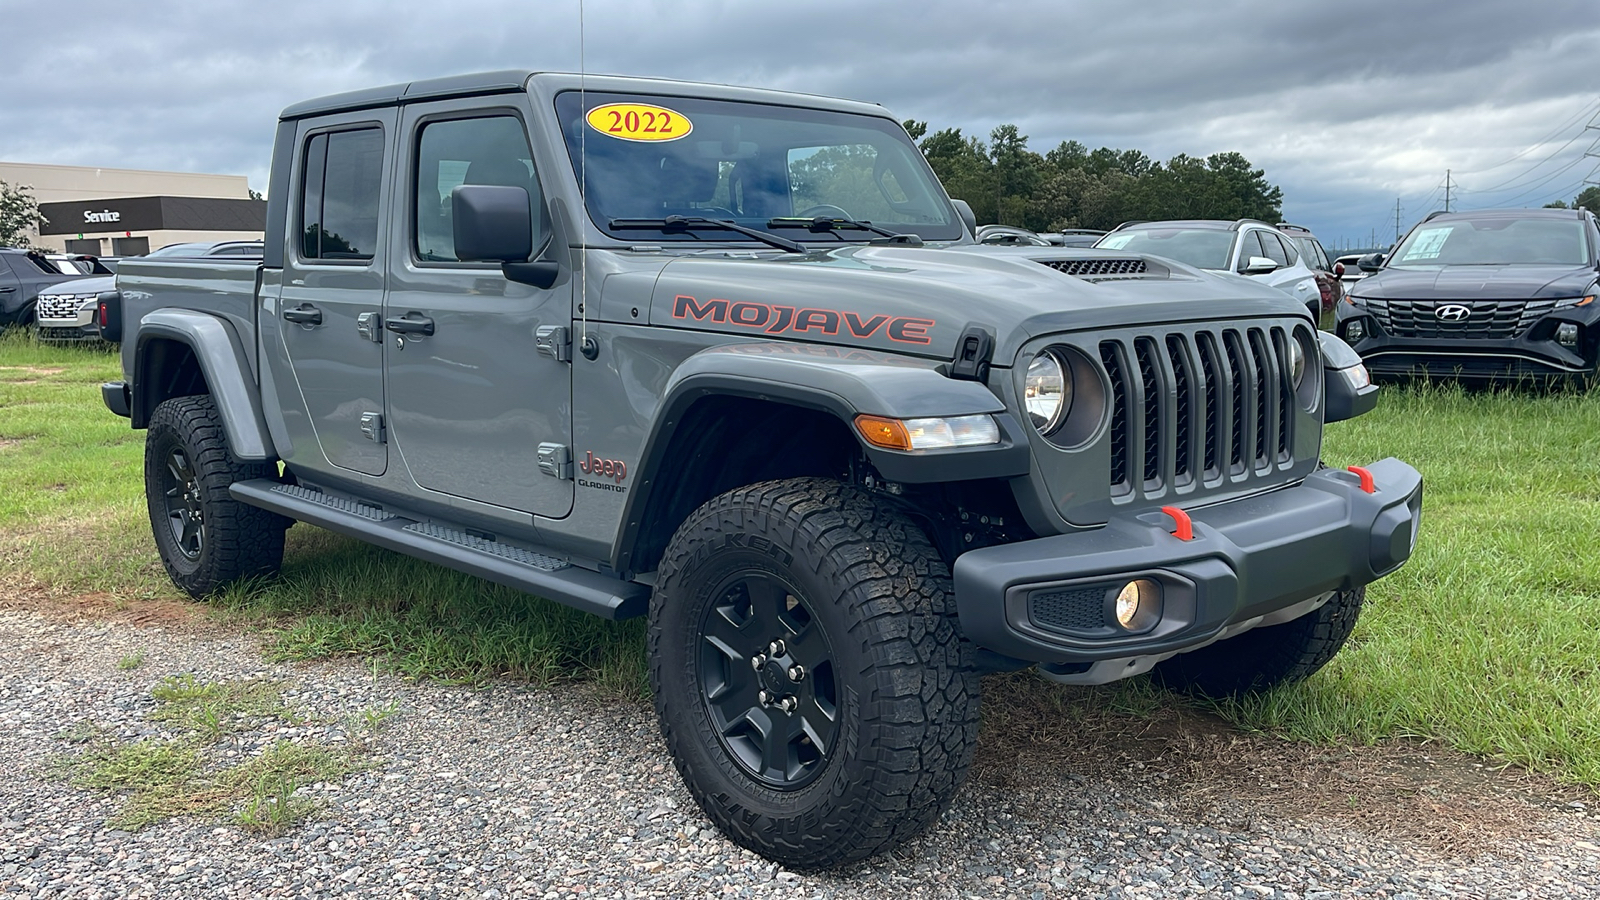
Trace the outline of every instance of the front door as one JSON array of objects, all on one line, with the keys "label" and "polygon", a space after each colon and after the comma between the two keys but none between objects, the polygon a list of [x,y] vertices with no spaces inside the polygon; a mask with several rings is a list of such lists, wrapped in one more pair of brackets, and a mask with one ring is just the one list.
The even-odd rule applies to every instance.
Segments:
[{"label": "front door", "polygon": [[539,445],[569,443],[571,431],[571,364],[538,352],[537,339],[541,326],[571,326],[571,281],[565,278],[548,290],[506,280],[498,265],[457,261],[450,217],[452,188],[462,184],[522,186],[529,194],[536,252],[549,237],[550,229],[523,118],[515,108],[483,109],[483,99],[410,105],[402,113],[402,132],[409,136],[406,163],[397,175],[395,195],[407,198],[408,213],[391,242],[392,263],[385,318],[388,406],[393,442],[418,486],[428,490],[548,517],[567,516],[573,501],[573,480],[540,472]]},{"label": "front door", "polygon": [[[303,138],[297,166],[294,238],[286,249],[283,283],[277,307],[278,329],[299,396],[281,398],[290,430],[309,430],[331,469],[382,476],[388,463],[382,361],[385,350],[379,323],[385,283],[385,240],[390,212],[381,187],[391,181],[393,133],[397,110],[389,109],[350,114],[337,120],[323,120]],[[296,465],[323,468],[296,450]],[[306,429],[292,421],[303,413]]]}]

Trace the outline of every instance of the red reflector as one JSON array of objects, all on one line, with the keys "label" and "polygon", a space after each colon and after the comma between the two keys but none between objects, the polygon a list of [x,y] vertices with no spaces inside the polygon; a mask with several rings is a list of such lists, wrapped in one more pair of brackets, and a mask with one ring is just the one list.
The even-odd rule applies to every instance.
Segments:
[{"label": "red reflector", "polygon": [[108,317],[107,306],[105,302],[102,302],[97,305],[97,317],[98,323],[101,328],[107,327],[108,321]]},{"label": "red reflector", "polygon": [[1180,541],[1189,541],[1193,539],[1193,530],[1191,517],[1183,510],[1173,506],[1161,507],[1161,512],[1171,517],[1174,521],[1176,526],[1174,534]]},{"label": "red reflector", "polygon": [[1361,489],[1365,492],[1371,494],[1376,492],[1375,480],[1371,472],[1366,468],[1359,466],[1349,466],[1348,471],[1356,474],[1360,481]]}]

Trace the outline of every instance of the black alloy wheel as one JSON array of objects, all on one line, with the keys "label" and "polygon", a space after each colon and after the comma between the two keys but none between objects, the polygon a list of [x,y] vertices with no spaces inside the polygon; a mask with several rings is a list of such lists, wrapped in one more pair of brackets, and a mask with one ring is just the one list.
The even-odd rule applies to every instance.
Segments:
[{"label": "black alloy wheel", "polygon": [[724,749],[753,779],[778,790],[794,790],[806,786],[822,771],[834,747],[839,729],[838,699],[832,650],[825,635],[794,587],[772,572],[750,569],[731,574],[715,594],[720,598],[707,607],[702,625],[703,642],[697,665],[702,699]]},{"label": "black alloy wheel", "polygon": [[188,560],[197,561],[203,553],[205,538],[204,511],[201,502],[201,486],[185,450],[180,446],[173,446],[167,456],[162,484],[166,510],[166,519],[175,548]]}]

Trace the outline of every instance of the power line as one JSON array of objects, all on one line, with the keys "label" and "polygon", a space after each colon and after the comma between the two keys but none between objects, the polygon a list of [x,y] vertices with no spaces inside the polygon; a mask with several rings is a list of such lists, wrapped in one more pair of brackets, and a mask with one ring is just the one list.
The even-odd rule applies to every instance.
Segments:
[{"label": "power line", "polygon": [[1590,120],[1585,124],[1584,128],[1546,157],[1530,166],[1517,175],[1497,185],[1487,188],[1475,189],[1474,193],[1487,193],[1518,186],[1513,183],[1531,174],[1546,163],[1553,159],[1595,127],[1595,116],[1591,116]]},{"label": "power line", "polygon": [[1481,174],[1506,165],[1542,146],[1558,134],[1586,115],[1592,115],[1596,110],[1590,109],[1600,104],[1600,97],[1586,105],[1575,115],[1566,120],[1546,135],[1513,156],[1499,163],[1481,169],[1467,171],[1462,174],[1468,175]]}]

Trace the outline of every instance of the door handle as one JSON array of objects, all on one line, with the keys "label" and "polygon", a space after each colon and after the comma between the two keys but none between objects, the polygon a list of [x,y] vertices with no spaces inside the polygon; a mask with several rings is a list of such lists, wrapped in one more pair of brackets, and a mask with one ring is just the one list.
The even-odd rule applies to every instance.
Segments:
[{"label": "door handle", "polygon": [[13,286],[6,286],[4,287],[0,287],[0,293],[10,293],[15,291],[17,289]]},{"label": "door handle", "polygon": [[408,314],[404,317],[391,317],[384,320],[384,329],[400,334],[418,334],[431,337],[435,332],[435,324],[433,319],[413,312]]},{"label": "door handle", "polygon": [[290,322],[306,325],[320,325],[322,321],[322,311],[308,304],[302,304],[298,307],[287,308],[282,311],[283,319]]}]

